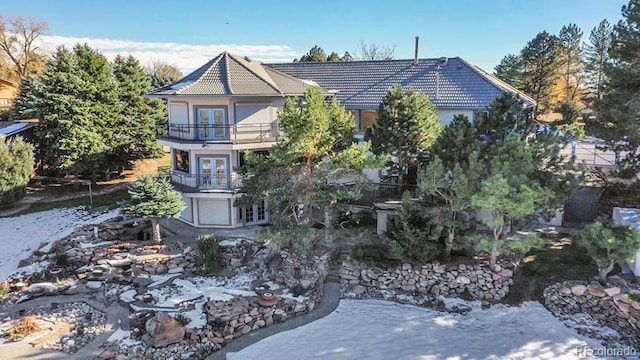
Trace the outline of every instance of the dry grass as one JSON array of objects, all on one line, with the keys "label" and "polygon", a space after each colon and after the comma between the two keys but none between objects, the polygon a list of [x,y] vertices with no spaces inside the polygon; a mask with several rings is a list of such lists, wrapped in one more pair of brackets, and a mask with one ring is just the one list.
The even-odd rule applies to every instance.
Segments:
[{"label": "dry grass", "polygon": [[9,340],[14,340],[20,336],[25,336],[30,334],[38,330],[39,328],[36,322],[35,316],[28,316],[22,319],[24,320],[10,329],[8,336]]}]

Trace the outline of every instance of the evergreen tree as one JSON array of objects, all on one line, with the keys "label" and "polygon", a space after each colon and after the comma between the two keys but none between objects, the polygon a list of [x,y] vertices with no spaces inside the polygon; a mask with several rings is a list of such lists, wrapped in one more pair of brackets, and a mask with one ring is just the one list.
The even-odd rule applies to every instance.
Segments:
[{"label": "evergreen tree", "polygon": [[564,92],[565,98],[564,103],[578,102],[580,93],[579,91],[582,84],[582,50],[581,46],[582,32],[580,28],[574,24],[570,24],[562,27],[558,36],[563,56],[562,76],[564,79]]},{"label": "evergreen tree", "polygon": [[433,195],[445,202],[445,217],[439,221],[446,230],[447,235],[444,241],[444,257],[448,258],[451,254],[452,249],[466,246],[461,235],[468,226],[468,216],[464,213],[471,209],[471,197],[476,192],[479,185],[480,165],[477,152],[472,152],[464,163],[451,163],[448,168],[439,157],[434,158],[418,175],[418,188],[421,195]]},{"label": "evergreen tree", "polygon": [[402,206],[396,219],[391,222],[385,236],[385,241],[388,245],[392,253],[403,261],[415,264],[424,264],[437,259],[443,254],[443,240],[445,237],[445,228],[442,223],[430,218],[424,216],[424,207],[415,200],[406,192],[403,195]]},{"label": "evergreen tree", "polygon": [[597,99],[601,99],[602,87],[606,80],[604,75],[606,66],[610,58],[609,54],[612,38],[612,28],[608,21],[605,19],[596,27],[591,30],[589,38],[589,43],[584,44],[585,62],[584,68],[586,75],[587,83],[591,89],[595,94]]},{"label": "evergreen tree", "polygon": [[458,164],[464,166],[468,166],[468,161],[472,153],[477,152],[480,148],[481,144],[475,127],[465,115],[455,115],[452,121],[444,127],[430,150],[430,158],[437,157],[442,161],[445,168],[451,170]]},{"label": "evergreen tree", "polygon": [[640,0],[631,0],[622,10],[623,19],[614,27],[610,52],[611,64],[605,66],[604,78],[608,81],[602,92],[602,98],[597,104],[597,115],[594,121],[590,122],[592,132],[597,136],[609,142],[610,146],[618,153],[623,151],[628,153],[620,167],[629,175],[635,175],[640,167],[640,55]]},{"label": "evergreen tree", "polygon": [[497,65],[494,70],[494,75],[503,81],[517,89],[521,90],[523,86],[522,81],[523,73],[523,69],[522,58],[518,55],[508,54],[502,58],[500,64]]},{"label": "evergreen tree", "polygon": [[40,118],[40,114],[38,110],[40,107],[40,103],[42,95],[41,92],[41,85],[36,77],[29,76],[22,79],[20,86],[19,94],[17,97],[11,110],[12,117],[19,119],[31,119]]},{"label": "evergreen tree", "polygon": [[376,162],[376,158],[367,157],[368,145],[360,146],[354,141],[355,123],[352,114],[338,104],[335,98],[328,102],[324,93],[319,88],[310,88],[304,98],[288,98],[279,115],[281,130],[288,135],[271,149],[267,158],[247,153],[245,157],[245,165],[241,171],[244,176],[243,184],[248,191],[236,204],[240,206],[250,206],[263,200],[268,201],[271,211],[272,226],[267,229],[265,235],[271,241],[279,245],[305,250],[313,243],[314,233],[312,226],[323,217],[325,228],[331,230],[331,215],[338,210],[339,202],[359,197],[367,182],[361,171]]},{"label": "evergreen tree", "polygon": [[304,55],[299,59],[299,62],[323,62],[327,61],[327,56],[324,50],[320,47],[316,45],[315,45]]},{"label": "evergreen tree", "polygon": [[0,208],[7,208],[11,207],[18,201],[23,198],[26,193],[26,188],[29,182],[34,165],[32,146],[26,143],[19,137],[13,140],[8,141],[0,136]]},{"label": "evergreen tree", "polygon": [[586,226],[577,233],[575,237],[576,243],[585,249],[589,255],[595,262],[598,268],[599,279],[602,283],[606,283],[607,276],[613,269],[617,262],[623,262],[634,257],[636,253],[640,250],[640,235],[633,227],[596,222]]},{"label": "evergreen tree", "polygon": [[521,52],[521,56],[523,65],[523,84],[521,90],[535,100],[537,104],[534,113],[535,116],[547,113],[553,109],[554,101],[552,94],[554,86],[557,82],[560,74],[560,69],[562,65],[562,60],[558,38],[544,31],[537,35],[534,39],[528,42]]},{"label": "evergreen tree", "polygon": [[118,130],[110,140],[113,154],[120,164],[130,162],[134,160],[160,155],[161,151],[156,142],[156,124],[164,119],[163,105],[159,100],[145,98],[145,94],[152,89],[149,79],[139,61],[131,56],[125,58],[117,55],[113,64],[113,72],[118,84],[118,96],[119,100],[117,109],[118,115],[114,125]]},{"label": "evergreen tree", "polygon": [[151,219],[153,234],[153,239],[158,242],[161,242],[161,236],[159,219],[178,218],[183,210],[185,209],[185,205],[180,194],[174,190],[170,182],[166,179],[144,176],[131,184],[128,191],[130,196],[129,202],[124,209],[125,213],[131,216],[147,218]]},{"label": "evergreen tree", "polygon": [[333,52],[327,57],[326,61],[340,61],[341,59],[339,55],[335,52]]},{"label": "evergreen tree", "polygon": [[399,86],[391,88],[379,106],[377,114],[377,123],[367,133],[367,139],[371,140],[373,154],[387,155],[397,158],[394,162],[389,164],[391,172],[398,174],[398,182],[403,185],[406,181],[415,185],[415,179],[405,179],[405,172],[416,169],[421,158],[436,140],[442,128],[437,110],[428,97],[412,88],[404,89]]},{"label": "evergreen tree", "polygon": [[340,61],[353,61],[354,59],[354,58],[347,50],[342,57],[341,56]]}]

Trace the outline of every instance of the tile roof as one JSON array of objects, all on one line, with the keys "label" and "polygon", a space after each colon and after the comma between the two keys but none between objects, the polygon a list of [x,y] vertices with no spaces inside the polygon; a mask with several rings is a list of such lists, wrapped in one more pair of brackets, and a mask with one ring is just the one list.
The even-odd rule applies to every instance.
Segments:
[{"label": "tile roof", "polygon": [[337,97],[343,106],[352,109],[376,109],[390,87],[397,85],[411,86],[427,95],[438,109],[484,109],[504,92],[517,93],[527,106],[534,106],[534,100],[476,66],[458,57],[454,58],[420,59],[416,65],[413,60],[358,61],[346,62],[309,62],[266,64],[265,65],[303,80],[312,80],[328,91],[337,90]]},{"label": "tile roof", "polygon": [[305,93],[307,85],[302,81],[273,69],[265,67],[261,62],[223,52],[202,66],[171,85],[150,91],[149,96],[173,96],[177,95],[190,96],[231,96],[236,95],[259,96],[271,96],[300,95]]}]

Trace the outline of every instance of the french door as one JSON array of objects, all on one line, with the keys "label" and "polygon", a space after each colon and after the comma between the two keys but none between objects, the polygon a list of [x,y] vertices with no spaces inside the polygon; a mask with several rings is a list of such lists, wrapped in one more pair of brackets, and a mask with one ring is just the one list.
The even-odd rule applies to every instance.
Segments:
[{"label": "french door", "polygon": [[227,157],[199,157],[200,178],[200,182],[199,186],[203,188],[223,188],[225,189],[230,187],[230,178],[227,171]]},{"label": "french door", "polygon": [[221,108],[197,108],[197,115],[198,135],[200,140],[222,140],[228,138],[225,109]]}]

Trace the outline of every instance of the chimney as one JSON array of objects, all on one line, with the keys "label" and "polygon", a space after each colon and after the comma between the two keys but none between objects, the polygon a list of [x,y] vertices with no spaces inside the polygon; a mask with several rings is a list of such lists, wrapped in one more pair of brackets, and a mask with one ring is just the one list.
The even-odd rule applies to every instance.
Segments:
[{"label": "chimney", "polygon": [[416,64],[417,65],[419,61],[418,58],[419,40],[419,36],[415,36],[415,47],[414,64]]}]

